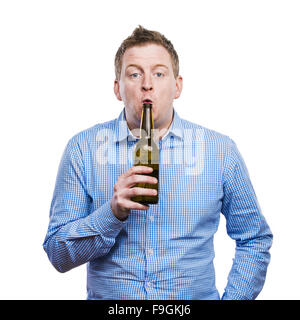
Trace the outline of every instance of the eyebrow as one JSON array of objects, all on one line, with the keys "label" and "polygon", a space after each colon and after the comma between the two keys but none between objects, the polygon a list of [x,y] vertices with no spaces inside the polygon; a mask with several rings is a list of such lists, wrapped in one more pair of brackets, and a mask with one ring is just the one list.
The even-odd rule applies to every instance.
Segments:
[{"label": "eyebrow", "polygon": [[[142,69],[142,67],[136,64],[131,64],[127,66],[126,69],[126,70],[131,67],[135,67],[139,69]],[[167,68],[165,69],[169,69],[166,65],[162,64],[157,64],[153,66],[153,68],[162,67]]]}]

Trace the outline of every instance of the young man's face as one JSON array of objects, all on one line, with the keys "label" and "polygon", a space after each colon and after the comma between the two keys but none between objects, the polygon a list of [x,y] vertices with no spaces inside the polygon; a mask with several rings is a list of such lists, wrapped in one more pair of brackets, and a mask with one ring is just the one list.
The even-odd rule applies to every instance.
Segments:
[{"label": "young man's face", "polygon": [[125,106],[126,119],[130,130],[140,127],[140,121],[142,113],[142,106],[145,100],[151,100],[152,104],[154,127],[158,129],[168,128],[172,120],[173,110],[173,100],[179,97],[182,89],[182,77],[178,76],[175,80],[172,65],[171,58],[168,52],[163,46],[155,44],[145,44],[147,45],[133,47],[126,50],[123,57],[120,79],[115,81],[114,87],[114,91],[118,99],[124,102]]}]

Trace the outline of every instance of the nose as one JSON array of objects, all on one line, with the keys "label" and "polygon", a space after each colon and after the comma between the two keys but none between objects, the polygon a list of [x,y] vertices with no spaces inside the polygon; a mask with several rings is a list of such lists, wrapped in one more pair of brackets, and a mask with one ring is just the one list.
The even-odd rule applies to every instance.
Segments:
[{"label": "nose", "polygon": [[145,91],[149,91],[153,90],[152,80],[150,75],[145,75],[143,79],[142,86],[142,90]]}]

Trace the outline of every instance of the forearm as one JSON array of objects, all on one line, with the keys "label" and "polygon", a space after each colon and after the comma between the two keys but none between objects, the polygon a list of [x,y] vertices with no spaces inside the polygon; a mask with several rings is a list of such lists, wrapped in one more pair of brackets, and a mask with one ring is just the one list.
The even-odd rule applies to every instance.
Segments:
[{"label": "forearm", "polygon": [[231,270],[228,277],[228,281],[222,299],[225,300],[252,300],[256,298],[262,289],[265,281],[267,269],[270,259],[270,255],[269,250],[272,243],[272,235],[270,231],[262,237],[242,243],[237,244],[235,256]]},{"label": "forearm", "polygon": [[98,257],[106,255],[108,253],[115,243],[115,239],[122,228],[124,223],[118,220],[113,214],[110,207],[110,202],[106,202],[104,205],[92,213],[85,217],[68,223],[59,227],[57,231],[46,239],[43,246],[53,266],[60,272],[65,272],[77,266],[81,265]]},{"label": "forearm", "polygon": [[236,242],[236,251],[233,265],[228,278],[228,282],[222,299],[255,299],[261,290],[264,284],[268,265],[270,260],[270,255],[269,251],[272,244],[273,235],[262,213],[253,187],[245,164],[234,142],[232,142],[227,162],[224,173],[224,182],[223,186],[224,194],[222,208],[222,212],[226,219],[226,226],[228,235]]}]

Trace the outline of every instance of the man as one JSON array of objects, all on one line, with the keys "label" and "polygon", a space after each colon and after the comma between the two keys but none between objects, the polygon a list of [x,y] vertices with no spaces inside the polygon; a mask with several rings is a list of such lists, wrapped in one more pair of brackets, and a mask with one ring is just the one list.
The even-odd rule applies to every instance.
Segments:
[{"label": "man", "polygon": [[[269,251],[272,241],[272,234],[262,214],[246,168],[234,142],[228,137],[188,121],[181,119],[173,107],[173,100],[179,98],[182,90],[182,78],[179,74],[178,56],[170,41],[158,32],[150,31],[140,26],[121,45],[115,57],[116,80],[113,87],[117,99],[124,102],[124,108],[118,118],[83,131],[70,139],[63,155],[59,169],[51,207],[49,228],[43,246],[55,268],[61,273],[87,262],[87,299],[220,299],[219,294],[215,286],[213,237],[218,227],[221,212],[227,220],[227,231],[230,237],[236,241],[236,253],[222,299],[255,299],[263,287],[270,256]],[[158,139],[160,151],[159,204],[147,206],[131,201],[134,195],[155,195],[155,190],[134,187],[136,183],[157,183],[156,179],[147,175],[151,169],[143,166],[133,166],[133,149],[138,137],[142,108],[144,101],[152,102],[154,127],[159,131]]]}]

